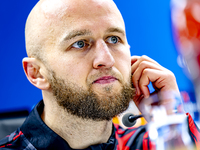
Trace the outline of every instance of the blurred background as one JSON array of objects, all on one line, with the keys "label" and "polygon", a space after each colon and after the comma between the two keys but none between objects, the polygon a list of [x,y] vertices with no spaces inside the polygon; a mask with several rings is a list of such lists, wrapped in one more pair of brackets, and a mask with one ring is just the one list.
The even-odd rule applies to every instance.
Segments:
[{"label": "blurred background", "polygon": [[[190,112],[194,119],[198,121],[197,107],[195,104],[196,99],[194,95],[194,87],[187,72],[184,68],[184,62],[182,61],[180,53],[174,39],[174,30],[172,26],[171,11],[171,4],[170,0],[160,1],[162,0],[128,0],[124,1],[120,0],[113,0],[115,1],[123,16],[125,21],[128,40],[131,47],[131,55],[146,55],[154,59],[159,63],[173,72],[177,78],[177,82],[182,93],[183,99],[186,105],[186,111]],[[0,77],[1,81],[0,94],[0,120],[6,116],[11,116],[9,112],[18,112],[25,111],[29,112],[36,103],[42,99],[41,92],[31,84],[27,80],[22,67],[22,58],[26,56],[24,34],[24,30],[26,19],[31,9],[39,0],[9,0],[0,2],[0,16],[1,20],[0,27]]]}]

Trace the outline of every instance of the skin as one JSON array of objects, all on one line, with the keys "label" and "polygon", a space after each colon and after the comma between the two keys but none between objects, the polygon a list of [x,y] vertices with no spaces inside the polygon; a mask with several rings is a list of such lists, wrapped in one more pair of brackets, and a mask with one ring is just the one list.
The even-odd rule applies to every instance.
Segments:
[{"label": "skin", "polygon": [[[72,149],[82,149],[92,145],[107,142],[112,132],[112,121],[102,121],[84,120],[68,113],[57,104],[55,98],[52,93],[50,84],[48,81],[48,71],[47,66],[55,72],[57,76],[65,80],[71,81],[87,91],[90,86],[101,98],[106,94],[114,94],[122,89],[121,84],[129,81],[130,74],[132,74],[132,82],[137,91],[136,95],[133,99],[138,107],[143,97],[148,98],[150,94],[147,85],[152,81],[157,93],[167,91],[174,91],[179,92],[174,75],[168,70],[159,65],[158,63],[146,56],[130,56],[129,46],[126,37],[125,28],[123,19],[119,11],[112,0],[56,0],[40,0],[29,15],[26,26],[26,45],[28,57],[23,59],[23,64],[26,75],[28,79],[33,85],[42,90],[43,98],[45,106],[44,111],[41,117],[46,124],[59,135],[68,142]],[[41,55],[42,59],[36,58],[33,54],[38,48],[42,49]],[[76,41],[84,40],[86,44],[83,48],[78,48]],[[120,41],[115,44],[110,41],[112,36],[118,37]],[[172,108],[170,108],[168,113],[172,113]],[[105,91],[109,88],[109,92]],[[173,102],[173,99],[168,100]]]}]

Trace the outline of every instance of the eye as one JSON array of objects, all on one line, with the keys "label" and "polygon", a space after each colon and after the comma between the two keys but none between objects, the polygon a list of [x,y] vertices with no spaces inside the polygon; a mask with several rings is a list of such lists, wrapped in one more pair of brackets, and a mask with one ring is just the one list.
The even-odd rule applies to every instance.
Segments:
[{"label": "eye", "polygon": [[75,42],[72,46],[72,47],[77,48],[82,48],[86,46],[86,44],[84,40],[82,40]]},{"label": "eye", "polygon": [[112,36],[108,38],[107,41],[109,43],[115,44],[119,42],[119,38],[116,36]]}]

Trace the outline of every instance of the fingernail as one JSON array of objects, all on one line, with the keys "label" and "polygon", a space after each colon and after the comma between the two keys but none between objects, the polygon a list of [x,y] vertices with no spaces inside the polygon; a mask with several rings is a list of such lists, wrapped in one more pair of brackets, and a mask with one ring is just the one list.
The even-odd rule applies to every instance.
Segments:
[{"label": "fingernail", "polygon": [[137,87],[136,90],[136,95],[140,96],[138,95],[140,95],[140,91]]},{"label": "fingernail", "polygon": [[149,94],[143,93],[144,94],[144,98],[149,98]]}]

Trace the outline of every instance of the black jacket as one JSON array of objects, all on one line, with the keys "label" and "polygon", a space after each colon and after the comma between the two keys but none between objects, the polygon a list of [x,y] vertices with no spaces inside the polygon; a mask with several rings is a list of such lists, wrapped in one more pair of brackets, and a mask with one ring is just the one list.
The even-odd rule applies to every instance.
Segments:
[{"label": "black jacket", "polygon": [[[21,127],[11,134],[0,141],[0,150],[48,150],[72,150],[66,141],[63,139],[53,131],[44,123],[40,117],[43,111],[44,106],[43,101],[40,101],[29,115]],[[107,142],[108,143],[97,144],[99,145],[93,145],[85,149],[86,150],[135,150],[142,149],[147,150],[152,148],[153,144],[149,139],[145,126],[142,126],[138,128],[123,129],[118,125],[113,125],[113,129],[112,134]],[[194,140],[198,141],[196,134],[200,132],[196,133],[197,129],[190,115],[188,113],[189,117],[189,127],[192,128],[190,132]]]}]

